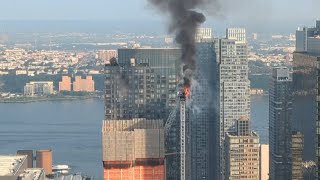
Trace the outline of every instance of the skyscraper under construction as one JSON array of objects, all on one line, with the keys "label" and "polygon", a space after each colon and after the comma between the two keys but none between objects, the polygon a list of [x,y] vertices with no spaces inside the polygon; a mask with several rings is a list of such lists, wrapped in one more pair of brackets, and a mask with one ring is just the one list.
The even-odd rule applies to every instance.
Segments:
[{"label": "skyscraper under construction", "polygon": [[127,179],[165,179],[164,152],[164,122],[175,103],[176,99],[177,70],[177,66],[180,55],[180,49],[119,49],[119,60],[113,58],[105,68],[106,79],[105,82],[105,119],[103,123],[102,133],[103,137],[103,153],[104,175],[104,180]]}]

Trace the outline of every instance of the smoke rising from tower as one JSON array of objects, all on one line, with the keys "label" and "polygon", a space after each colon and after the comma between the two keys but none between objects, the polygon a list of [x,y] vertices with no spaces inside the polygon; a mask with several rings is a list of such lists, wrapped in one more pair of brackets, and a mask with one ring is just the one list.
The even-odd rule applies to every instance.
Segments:
[{"label": "smoke rising from tower", "polygon": [[216,2],[218,0],[147,0],[152,4],[158,8],[162,12],[169,13],[170,21],[169,32],[177,34],[175,40],[180,46],[182,51],[182,55],[181,59],[183,66],[184,87],[190,88],[191,84],[191,80],[193,75],[196,68],[196,62],[195,57],[196,53],[195,40],[195,36],[197,28],[206,20],[204,14],[200,13],[195,10],[203,7],[207,4]]},{"label": "smoke rising from tower", "polygon": [[[122,100],[127,96],[129,89],[129,83],[126,79],[124,73],[123,75],[123,71],[122,73],[119,66],[119,73],[115,76],[116,81],[120,84],[118,84],[119,88],[120,98]],[[113,66],[118,66],[120,65],[117,63],[117,59],[113,57],[110,60],[110,64]]]}]

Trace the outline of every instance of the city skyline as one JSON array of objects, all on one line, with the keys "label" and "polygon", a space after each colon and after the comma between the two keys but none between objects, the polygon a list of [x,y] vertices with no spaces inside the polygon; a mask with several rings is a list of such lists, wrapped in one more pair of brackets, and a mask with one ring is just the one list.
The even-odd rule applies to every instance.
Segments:
[{"label": "city skyline", "polygon": [[[25,2],[3,0],[0,11],[0,115],[0,156],[0,180],[37,180],[27,175],[33,172],[42,180],[46,177],[55,180],[68,174],[71,178],[88,172],[90,177],[97,176],[97,180],[165,180],[213,180],[315,180],[320,178],[320,20],[315,20],[320,14],[316,7],[320,6],[319,0],[285,0],[281,1],[253,0],[149,0],[116,1],[100,0],[91,1],[33,0]],[[283,26],[291,31],[280,31]],[[67,26],[71,32],[64,31]],[[139,28],[143,33],[136,33]],[[301,13],[308,10],[309,14]]]}]

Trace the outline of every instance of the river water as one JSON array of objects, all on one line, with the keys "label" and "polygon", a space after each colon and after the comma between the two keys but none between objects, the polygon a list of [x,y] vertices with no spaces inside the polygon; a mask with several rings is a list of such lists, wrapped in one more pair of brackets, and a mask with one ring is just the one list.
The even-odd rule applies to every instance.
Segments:
[{"label": "river water", "polygon": [[[20,149],[44,149],[48,148],[53,149],[53,156],[54,164],[66,164],[71,166],[74,173],[79,172],[93,176],[97,179],[102,179],[101,142],[101,124],[104,114],[104,104],[102,99],[90,99],[88,100],[64,101],[38,102],[23,104],[18,103],[8,104],[0,104],[0,154],[13,154]],[[252,123],[253,129],[259,133],[262,143],[268,143],[268,138],[267,130],[268,122],[268,97],[262,96],[252,97]]]}]

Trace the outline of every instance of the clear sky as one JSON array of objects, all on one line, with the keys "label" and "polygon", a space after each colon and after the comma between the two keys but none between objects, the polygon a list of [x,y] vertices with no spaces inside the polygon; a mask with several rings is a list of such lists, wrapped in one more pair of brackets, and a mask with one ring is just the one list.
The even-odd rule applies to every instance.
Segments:
[{"label": "clear sky", "polygon": [[[0,9],[0,20],[91,20],[124,21],[133,21],[156,20],[163,19],[163,15],[157,14],[145,0],[1,0]],[[320,6],[320,0],[219,0],[222,2],[219,11],[220,16],[209,16],[208,21],[213,23],[223,23],[229,25],[235,25],[242,24],[245,26],[261,26],[261,28],[275,24],[283,24],[295,22],[296,26],[301,26],[313,21],[319,17],[320,19],[320,12],[318,9]],[[206,11],[207,14],[214,14],[213,9],[214,5],[209,5]]]}]

